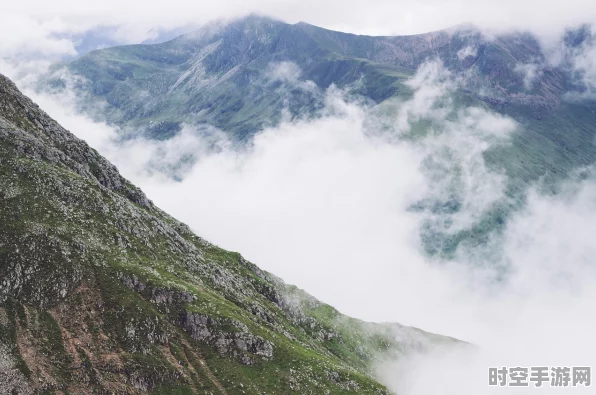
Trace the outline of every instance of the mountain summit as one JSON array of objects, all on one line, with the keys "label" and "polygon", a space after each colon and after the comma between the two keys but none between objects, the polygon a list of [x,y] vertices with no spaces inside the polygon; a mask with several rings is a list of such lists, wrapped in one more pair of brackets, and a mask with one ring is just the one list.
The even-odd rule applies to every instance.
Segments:
[{"label": "mountain summit", "polygon": [[374,378],[373,363],[384,358],[396,358],[412,350],[421,351],[441,342],[451,344],[453,340],[396,324],[369,324],[348,317],[250,263],[236,253],[225,251],[195,236],[187,227],[158,209],[140,190],[119,175],[117,169],[81,140],[70,134],[21,93],[12,82],[0,75],[0,315],[0,393],[109,393],[120,394],[143,393],[230,393],[388,393]]}]

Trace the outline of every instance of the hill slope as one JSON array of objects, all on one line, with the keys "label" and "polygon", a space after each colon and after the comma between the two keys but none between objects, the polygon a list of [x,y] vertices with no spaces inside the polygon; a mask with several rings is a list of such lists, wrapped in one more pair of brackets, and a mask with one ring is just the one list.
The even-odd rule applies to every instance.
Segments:
[{"label": "hill slope", "polygon": [[383,386],[374,381],[371,363],[379,358],[396,357],[409,350],[422,350],[436,343],[449,343],[453,340],[394,324],[368,324],[345,316],[243,259],[239,254],[223,250],[195,236],[188,228],[158,209],[142,192],[120,176],[117,170],[89,146],[69,133],[20,93],[12,82],[0,75],[0,224],[0,388],[1,393],[34,393],[46,391],[60,393],[284,393],[387,393]]}]

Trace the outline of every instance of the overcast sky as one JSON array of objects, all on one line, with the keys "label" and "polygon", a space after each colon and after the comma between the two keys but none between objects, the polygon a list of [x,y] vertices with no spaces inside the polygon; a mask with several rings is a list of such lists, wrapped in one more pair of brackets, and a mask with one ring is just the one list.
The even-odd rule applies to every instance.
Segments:
[{"label": "overcast sky", "polygon": [[590,0],[545,1],[537,0],[419,0],[415,1],[399,0],[354,0],[349,2],[349,7],[344,0],[222,0],[218,1],[170,0],[166,2],[131,0],[82,1],[78,0],[23,0],[14,2],[4,2],[0,19],[0,56],[5,57],[16,51],[39,51],[45,54],[75,55],[73,42],[62,37],[102,26],[117,26],[110,33],[110,38],[122,43],[134,43],[153,38],[161,31],[188,26],[197,26],[210,20],[222,18],[233,18],[252,13],[261,13],[292,23],[302,21],[336,30],[364,34],[411,34],[440,29],[463,23],[472,23],[487,29],[528,29],[547,35],[558,33],[565,27],[596,20],[596,1]]}]

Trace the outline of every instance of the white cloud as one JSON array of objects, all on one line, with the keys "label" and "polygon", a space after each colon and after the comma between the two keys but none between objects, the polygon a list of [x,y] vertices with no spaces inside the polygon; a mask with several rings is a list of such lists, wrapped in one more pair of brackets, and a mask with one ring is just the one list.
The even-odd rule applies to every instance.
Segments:
[{"label": "white cloud", "polygon": [[457,87],[457,82],[452,74],[444,67],[440,61],[431,61],[422,65],[414,76],[405,83],[414,91],[412,98],[398,106],[399,113],[394,122],[398,131],[403,133],[410,130],[410,125],[422,119],[440,120],[445,119],[451,106],[446,106],[440,100],[451,100],[449,93],[454,92]]},{"label": "white cloud", "polygon": [[467,58],[468,57],[475,57],[477,54],[478,48],[477,48],[473,46],[468,46],[461,49],[457,52],[457,56],[459,60],[463,60]]},{"label": "white cloud", "polygon": [[295,63],[291,62],[280,62],[269,65],[268,76],[271,80],[276,81],[280,81],[295,84],[297,84],[299,79],[301,75],[301,70]]},{"label": "white cloud", "polygon": [[568,57],[570,60],[570,66],[583,90],[581,92],[571,93],[572,98],[588,98],[592,99],[596,98],[596,25],[592,25],[589,31],[587,38],[579,47],[571,48],[566,48]]},{"label": "white cloud", "polygon": [[[421,354],[380,366],[379,371],[382,380],[394,390],[407,395],[427,395],[439,393],[478,394],[507,393],[560,393],[572,390],[552,387],[519,389],[488,387],[488,367],[515,366],[594,366],[596,319],[590,312],[596,293],[596,269],[593,264],[595,249],[593,241],[596,182],[591,179],[575,185],[567,185],[565,189],[576,191],[575,196],[551,197],[532,192],[527,208],[513,219],[507,228],[503,257],[512,264],[513,274],[507,283],[503,284],[498,297],[462,300],[457,303],[467,304],[474,312],[474,322],[469,322],[469,339],[474,341],[480,348],[437,350],[429,354]],[[581,394],[592,393],[592,388],[576,387],[571,392]]]},{"label": "white cloud", "polygon": [[235,18],[254,12],[261,13],[293,23],[303,21],[336,30],[365,34],[410,34],[436,30],[464,23],[472,23],[491,30],[527,29],[546,34],[558,33],[565,27],[581,23],[590,23],[596,20],[596,3],[590,0],[549,1],[527,0],[523,1],[505,0],[497,2],[486,0],[455,0],[445,1],[427,0],[419,1],[359,0],[350,2],[350,7],[346,7],[344,2],[337,0],[316,1],[312,0],[289,0],[285,1],[265,0],[223,0],[216,3],[203,1],[173,0],[166,2],[144,2],[137,0],[105,0],[101,2],[93,2],[69,0],[57,0],[50,2],[38,0],[23,0],[4,4],[0,26],[4,43],[0,50],[0,55],[13,54],[17,46],[56,53],[70,54],[72,50],[66,41],[56,38],[57,34],[78,33],[101,26],[111,26],[115,28],[107,32],[111,38],[123,43],[134,43],[155,37],[158,31],[177,28],[181,26],[201,24],[217,18]]},{"label": "white cloud", "polygon": [[64,28],[56,19],[49,19],[37,20],[26,15],[22,14],[13,14],[3,12],[0,16],[0,35],[2,38],[2,43],[0,47],[0,57],[16,58],[29,57],[33,56],[38,58],[43,57],[63,55],[72,55],[76,54],[73,43],[69,40],[55,36]]},{"label": "white cloud", "polygon": [[526,64],[517,64],[514,69],[517,72],[523,77],[524,88],[527,90],[531,90],[536,79],[541,76],[542,72],[540,65],[536,63],[528,63]]},{"label": "white cloud", "polygon": [[[566,71],[571,78],[571,83],[575,86],[565,93],[564,98],[571,100],[593,100],[596,96],[596,26],[592,20],[590,24],[585,25],[580,29],[574,29],[573,35],[566,34],[560,35],[549,40],[543,39],[541,44],[545,55],[544,67],[558,67]],[[527,65],[518,65],[518,70],[522,70]]]}]

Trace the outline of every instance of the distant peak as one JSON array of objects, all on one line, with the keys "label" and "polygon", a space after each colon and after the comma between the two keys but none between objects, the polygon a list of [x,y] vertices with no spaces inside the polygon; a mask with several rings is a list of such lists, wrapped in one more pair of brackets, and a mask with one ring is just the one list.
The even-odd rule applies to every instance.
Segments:
[{"label": "distant peak", "polygon": [[251,14],[236,18],[222,19],[214,20],[202,25],[199,29],[181,36],[187,39],[195,39],[211,37],[221,33],[229,29],[253,29],[270,25],[285,25],[286,23],[280,20],[260,14],[252,13]]}]

